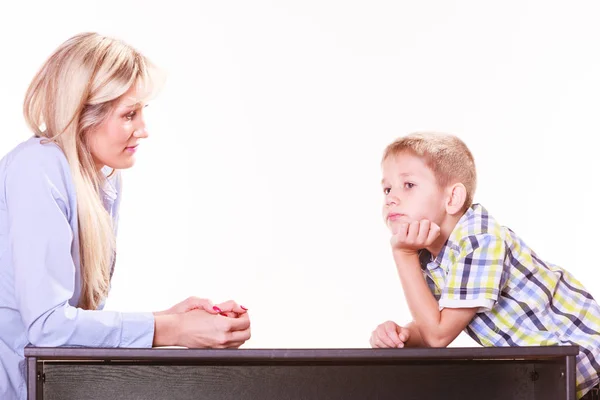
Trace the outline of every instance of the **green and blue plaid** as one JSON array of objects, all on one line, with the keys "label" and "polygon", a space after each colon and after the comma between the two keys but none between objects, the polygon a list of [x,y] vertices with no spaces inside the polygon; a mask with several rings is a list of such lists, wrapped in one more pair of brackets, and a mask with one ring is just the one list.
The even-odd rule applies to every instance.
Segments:
[{"label": "green and blue plaid", "polygon": [[577,358],[577,397],[581,396],[599,382],[600,360],[600,307],[579,281],[567,271],[555,265],[543,261],[511,230],[502,226],[479,204],[474,204],[461,218],[443,248],[435,259],[426,251],[422,251],[420,257],[424,276],[441,309],[448,308],[479,307],[478,312],[465,330],[469,336],[484,346],[580,345],[580,352]]}]

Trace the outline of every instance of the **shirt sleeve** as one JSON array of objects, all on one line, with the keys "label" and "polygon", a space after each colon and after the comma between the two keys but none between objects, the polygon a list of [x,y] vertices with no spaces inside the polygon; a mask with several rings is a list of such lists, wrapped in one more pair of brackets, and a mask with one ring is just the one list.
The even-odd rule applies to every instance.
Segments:
[{"label": "shirt sleeve", "polygon": [[442,292],[439,302],[440,308],[465,308],[478,307],[478,312],[483,312],[491,309],[499,297],[502,278],[505,252],[505,244],[501,237],[488,234],[468,236],[461,242],[460,251],[449,257],[447,269],[446,284]]},{"label": "shirt sleeve", "polygon": [[68,176],[60,160],[45,160],[41,157],[33,160],[22,157],[13,160],[7,171],[5,190],[9,229],[9,239],[15,276],[15,292],[17,305],[27,331],[28,340],[33,345],[46,347],[69,346],[104,347],[152,347],[154,332],[154,318],[152,313],[124,313],[81,309],[70,305],[69,301],[74,295],[76,268],[72,257],[73,231],[69,222],[69,215],[77,211],[70,209],[67,191]]}]

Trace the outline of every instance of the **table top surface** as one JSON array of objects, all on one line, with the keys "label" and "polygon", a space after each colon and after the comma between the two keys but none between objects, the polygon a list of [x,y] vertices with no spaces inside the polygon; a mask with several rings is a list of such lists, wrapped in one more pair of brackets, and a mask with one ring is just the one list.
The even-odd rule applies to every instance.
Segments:
[{"label": "table top surface", "polygon": [[521,359],[554,359],[577,355],[579,351],[578,346],[544,346],[522,347],[472,347],[434,348],[378,349],[361,348],[339,349],[303,349],[299,348],[289,349],[211,349],[159,348],[144,349],[132,348],[37,347],[27,346],[25,350],[25,356],[47,361],[56,360],[142,360],[150,361],[175,360],[277,361],[305,361],[310,360],[351,362],[419,360],[481,360],[496,359],[500,360]]}]

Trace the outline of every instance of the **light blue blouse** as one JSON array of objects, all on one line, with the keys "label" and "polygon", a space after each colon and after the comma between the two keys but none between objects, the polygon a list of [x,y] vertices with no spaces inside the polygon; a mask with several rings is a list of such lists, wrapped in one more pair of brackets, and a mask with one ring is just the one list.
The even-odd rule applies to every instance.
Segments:
[{"label": "light blue blouse", "polygon": [[[76,195],[67,160],[61,149],[53,143],[42,144],[40,138],[32,138],[19,145],[0,161],[0,400],[26,400],[24,347],[29,344],[46,347],[67,346],[106,347],[152,347],[154,331],[154,318],[152,313],[125,313],[96,310],[84,310],[77,307],[81,289],[79,243]],[[107,183],[102,195],[105,207],[111,215],[116,229],[120,197],[120,174],[115,174]]]}]

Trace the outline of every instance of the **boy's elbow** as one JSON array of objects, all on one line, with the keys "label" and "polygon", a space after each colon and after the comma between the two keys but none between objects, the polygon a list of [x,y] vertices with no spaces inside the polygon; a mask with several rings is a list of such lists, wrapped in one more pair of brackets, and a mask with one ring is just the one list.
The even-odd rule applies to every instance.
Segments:
[{"label": "boy's elbow", "polygon": [[427,347],[436,348],[444,348],[448,346],[452,341],[453,339],[446,336],[440,335],[423,335],[422,338],[424,343]]}]

